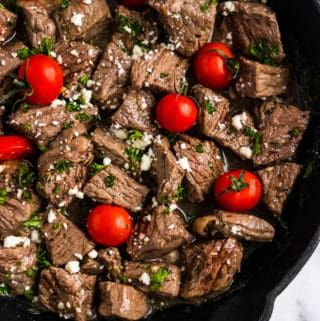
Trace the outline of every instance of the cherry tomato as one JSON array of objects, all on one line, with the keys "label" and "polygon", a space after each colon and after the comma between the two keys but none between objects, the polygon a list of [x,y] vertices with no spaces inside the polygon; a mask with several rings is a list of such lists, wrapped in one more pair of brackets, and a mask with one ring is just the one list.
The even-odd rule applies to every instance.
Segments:
[{"label": "cherry tomato", "polygon": [[132,219],[126,210],[120,207],[108,205],[99,205],[91,210],[87,220],[87,229],[89,234],[94,241],[99,244],[106,246],[119,246],[127,242],[130,237],[132,233],[133,225]]},{"label": "cherry tomato", "polygon": [[63,84],[63,72],[59,64],[52,58],[48,56],[41,54],[36,55],[32,56],[23,62],[19,69],[18,74],[19,78],[24,80],[28,83],[31,88],[30,96],[29,94],[26,98],[26,101],[31,104],[41,105],[45,105],[49,104],[58,97],[61,91]]},{"label": "cherry tomato", "polygon": [[126,6],[130,8],[131,9],[139,10],[143,8],[145,6],[146,2],[146,0],[122,0],[121,3],[121,4]]},{"label": "cherry tomato", "polygon": [[228,211],[241,212],[250,210],[254,208],[259,202],[261,198],[262,192],[262,186],[260,181],[258,177],[254,174],[248,171],[244,170],[233,170],[228,172],[221,175],[216,181],[214,187],[214,194],[217,202],[221,208]]},{"label": "cherry tomato", "polygon": [[234,57],[230,49],[225,45],[221,43],[209,43],[202,48],[198,53],[195,58],[194,65],[194,70],[195,76],[198,82],[204,86],[214,90],[221,90],[225,88],[230,84],[232,80],[236,75],[239,67],[238,63],[234,59]]},{"label": "cherry tomato", "polygon": [[0,136],[0,161],[13,160],[17,160],[30,155],[34,152],[34,149],[30,141],[23,137],[19,136]]},{"label": "cherry tomato", "polygon": [[191,128],[195,123],[197,119],[198,115],[198,110],[196,105],[193,100],[185,96],[180,95],[176,94],[168,94],[161,99],[157,107],[156,112],[156,118],[161,127],[172,133],[184,132]]}]

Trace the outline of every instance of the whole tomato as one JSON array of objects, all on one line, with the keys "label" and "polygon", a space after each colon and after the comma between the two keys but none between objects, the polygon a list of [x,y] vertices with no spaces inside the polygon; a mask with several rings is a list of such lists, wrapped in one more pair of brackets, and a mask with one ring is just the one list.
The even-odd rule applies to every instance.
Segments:
[{"label": "whole tomato", "polygon": [[132,233],[133,227],[133,223],[132,219],[129,214],[126,210],[120,207],[108,205],[99,205],[92,209],[89,214],[87,221],[87,229],[89,234],[93,240],[97,243],[101,245],[108,246],[119,246],[127,242],[130,237]]},{"label": "whole tomato", "polygon": [[214,187],[214,195],[217,202],[219,206],[223,209],[228,211],[239,212],[247,211],[253,209],[259,202],[261,198],[262,194],[262,187],[261,183],[259,179],[256,175],[249,171],[240,169],[241,170],[233,170],[223,174],[216,180]]},{"label": "whole tomato", "polygon": [[26,101],[31,104],[40,105],[45,105],[49,104],[58,97],[60,93],[63,86],[63,72],[59,64],[52,58],[48,56],[41,54],[37,54],[25,60],[20,67],[18,73],[18,77],[28,83],[31,88],[30,92],[24,92],[24,95],[26,95]]},{"label": "whole tomato", "polygon": [[29,140],[24,137],[20,136],[0,136],[0,161],[15,160],[17,160],[30,155],[34,153],[34,149],[32,145]]},{"label": "whole tomato", "polygon": [[184,132],[190,129],[196,122],[198,115],[198,110],[196,105],[193,100],[185,96],[180,95],[176,94],[168,94],[161,99],[157,106],[156,113],[156,118],[161,127],[172,133]]}]

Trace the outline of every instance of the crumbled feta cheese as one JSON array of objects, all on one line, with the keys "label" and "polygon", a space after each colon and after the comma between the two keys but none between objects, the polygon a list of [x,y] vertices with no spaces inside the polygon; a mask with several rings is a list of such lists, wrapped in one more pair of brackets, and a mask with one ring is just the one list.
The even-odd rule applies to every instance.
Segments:
[{"label": "crumbled feta cheese", "polygon": [[112,162],[112,160],[110,158],[106,157],[103,159],[103,165],[107,166],[111,164]]},{"label": "crumbled feta cheese", "polygon": [[93,94],[92,90],[89,90],[85,88],[82,88],[81,91],[81,95],[83,99],[85,104],[88,105],[89,105],[92,98],[92,94]]},{"label": "crumbled feta cheese", "polygon": [[74,186],[76,187],[70,189],[68,193],[68,195],[72,196],[76,196],[76,198],[81,199],[85,198],[84,197],[84,194],[81,190],[80,192],[78,186]]},{"label": "crumbled feta cheese", "polygon": [[51,208],[48,214],[47,219],[47,220],[49,224],[53,223],[56,219],[56,214]]},{"label": "crumbled feta cheese", "polygon": [[71,274],[74,274],[79,272],[80,270],[80,266],[79,261],[69,261],[65,266],[65,270]]},{"label": "crumbled feta cheese", "polygon": [[52,100],[51,107],[55,107],[53,108],[60,106],[64,106],[66,105],[66,101],[64,100],[59,99],[55,99],[53,102]]},{"label": "crumbled feta cheese", "polygon": [[81,27],[83,24],[84,14],[80,13],[79,14],[75,13],[71,18],[71,23],[78,27]]},{"label": "crumbled feta cheese", "polygon": [[239,151],[241,155],[243,155],[245,158],[250,159],[251,159],[253,155],[253,151],[252,151],[251,147],[247,146],[242,146]]},{"label": "crumbled feta cheese", "polygon": [[112,127],[111,130],[115,135],[118,138],[122,140],[123,140],[127,139],[128,135],[128,133],[126,129],[118,129],[114,127]]},{"label": "crumbled feta cheese", "polygon": [[81,261],[83,258],[83,256],[82,255],[78,253],[74,253],[74,256]]},{"label": "crumbled feta cheese", "polygon": [[176,210],[178,208],[176,204],[170,204],[169,207],[169,211],[172,212]]},{"label": "crumbled feta cheese", "polygon": [[149,171],[151,167],[153,159],[153,153],[152,149],[149,149],[148,153],[143,155],[141,161],[140,167],[141,171]]},{"label": "crumbled feta cheese", "polygon": [[152,144],[153,140],[153,136],[149,134],[145,133],[144,133],[143,137],[140,139],[135,140],[132,145],[134,147],[138,149],[144,150],[147,147]]},{"label": "crumbled feta cheese", "polygon": [[151,282],[151,279],[149,274],[145,272],[143,272],[139,279],[139,281],[140,281],[147,286],[149,286]]},{"label": "crumbled feta cheese", "polygon": [[243,114],[238,114],[233,117],[232,118],[232,126],[238,131],[240,131],[246,123],[246,122],[248,118],[246,112],[241,113]]},{"label": "crumbled feta cheese", "polygon": [[98,252],[96,250],[92,250],[88,253],[88,257],[91,259],[96,259],[98,256]]},{"label": "crumbled feta cheese", "polygon": [[40,234],[38,230],[32,230],[31,237],[31,242],[38,244],[42,243],[41,242]]},{"label": "crumbled feta cheese", "polygon": [[64,303],[61,301],[60,300],[57,306],[58,310],[63,310],[64,308]]},{"label": "crumbled feta cheese", "polygon": [[92,4],[92,0],[83,0],[83,3],[88,5]]},{"label": "crumbled feta cheese", "polygon": [[191,172],[191,169],[188,158],[186,157],[184,157],[182,158],[177,161],[178,163],[182,168],[183,169],[189,172]]},{"label": "crumbled feta cheese", "polygon": [[25,247],[30,245],[30,239],[26,237],[20,237],[12,236],[12,235],[4,238],[4,240],[3,244],[4,248],[13,248],[19,245],[23,245]]}]

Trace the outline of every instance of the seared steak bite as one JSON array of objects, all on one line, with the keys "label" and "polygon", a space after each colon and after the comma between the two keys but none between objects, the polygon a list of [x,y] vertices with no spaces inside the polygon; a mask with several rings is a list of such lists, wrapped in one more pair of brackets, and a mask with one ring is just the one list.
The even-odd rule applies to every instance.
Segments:
[{"label": "seared steak bite", "polygon": [[127,251],[133,260],[141,260],[158,258],[178,248],[185,243],[191,241],[194,237],[185,229],[185,223],[186,223],[177,210],[172,211],[168,208],[164,206],[160,206],[155,208],[152,214],[144,216],[135,227],[134,232],[129,241]]},{"label": "seared steak bite", "polygon": [[177,266],[170,264],[161,263],[145,262],[128,262],[125,266],[123,274],[126,277],[124,278],[132,280],[134,286],[141,291],[147,293],[153,293],[158,296],[167,297],[177,297],[179,293],[180,285],[180,270]]},{"label": "seared steak bite", "polygon": [[103,270],[104,268],[102,264],[96,260],[86,257],[83,261],[81,265],[81,273],[92,275],[96,275],[100,274]]},{"label": "seared steak bite", "polygon": [[132,86],[138,89],[145,88],[149,88],[156,93],[170,93],[178,91],[183,87],[187,70],[189,66],[188,60],[180,57],[173,52],[159,45],[156,49],[150,51],[144,56],[137,60],[133,63],[131,76],[132,80]]},{"label": "seared steak bite", "polygon": [[288,92],[290,79],[290,70],[286,67],[276,67],[263,64],[242,57],[239,59],[240,65],[240,71],[236,85],[237,92],[243,97],[260,98],[285,94]]},{"label": "seared steak bite", "polygon": [[294,106],[282,104],[274,100],[263,103],[257,110],[257,114],[259,121],[258,129],[261,136],[261,142],[262,152],[252,158],[255,164],[256,165],[266,165],[291,158],[295,153],[298,146],[309,123],[310,113],[307,111],[303,111]]},{"label": "seared steak bite", "polygon": [[294,163],[281,163],[281,164],[266,168],[257,172],[262,181],[263,185],[263,201],[271,212],[275,215],[281,215],[287,198],[291,191],[297,178],[300,173],[302,166]]},{"label": "seared steak bite", "polygon": [[67,8],[58,10],[54,14],[54,18],[61,38],[71,40],[89,40],[100,32],[105,32],[111,17],[110,9],[106,0],[92,0],[89,4],[82,1],[74,0],[70,0]]},{"label": "seared steak bite", "polygon": [[84,189],[84,193],[89,197],[97,201],[107,204],[114,204],[125,208],[133,212],[137,212],[141,210],[145,199],[149,191],[147,187],[139,183],[133,179],[121,169],[113,165],[109,165],[89,180]]},{"label": "seared steak bite", "polygon": [[94,244],[88,240],[84,233],[68,219],[57,210],[51,207],[46,213],[46,220],[41,229],[41,231],[44,237],[45,243],[53,264],[58,266],[67,264],[70,261],[78,260],[79,255],[83,256],[89,253],[94,248]]},{"label": "seared steak bite", "polygon": [[0,246],[0,283],[6,284],[12,291],[16,295],[21,295],[33,286],[35,281],[32,277],[28,276],[28,271],[31,271],[37,268],[37,249],[36,245],[30,243],[30,239],[23,237],[18,237],[10,236],[5,239],[4,247]]},{"label": "seared steak bite", "polygon": [[132,65],[132,58],[115,43],[111,42],[107,46],[103,56],[94,74],[93,79],[95,83],[94,87],[94,99],[100,103],[103,108],[111,109],[115,109],[119,107],[122,101],[122,95],[126,92],[126,88],[130,82],[130,73]]},{"label": "seared steak bite", "polygon": [[7,40],[14,34],[16,25],[17,18],[16,14],[15,14],[7,9],[3,6],[1,6],[0,9],[0,44],[1,44]]},{"label": "seared steak bite", "polygon": [[110,282],[102,282],[99,284],[100,292],[100,304],[98,310],[101,316],[106,318],[111,317],[115,317],[120,318],[131,321],[138,320],[144,317],[148,313],[149,309],[149,304],[147,296],[142,293],[131,286]]},{"label": "seared steak bite", "polygon": [[151,117],[153,109],[156,103],[154,96],[149,92],[141,90],[135,90],[131,89],[126,95],[122,104],[112,118],[113,123],[117,123],[122,127],[130,129],[134,129],[146,132],[150,132],[154,131],[154,126]]},{"label": "seared steak bite", "polygon": [[51,145],[49,150],[41,155],[38,161],[39,179],[37,187],[39,192],[53,204],[62,207],[67,206],[76,198],[83,198],[83,194],[81,190],[86,179],[88,171],[88,165],[93,161],[93,147],[90,141],[86,136],[86,129],[82,124],[76,123],[73,127],[63,131]]},{"label": "seared steak bite", "polygon": [[105,249],[101,249],[98,254],[99,259],[105,267],[112,280],[117,280],[121,274],[123,269],[122,261],[120,253],[118,249],[119,248],[109,248]]},{"label": "seared steak bite", "polygon": [[249,241],[266,242],[270,242],[273,240],[275,233],[273,226],[264,220],[255,216],[241,213],[234,213],[218,210],[211,215],[197,218],[194,222],[193,225],[195,232],[203,236],[208,236],[208,234],[214,235],[218,232],[226,237],[234,237],[238,239],[243,239]]},{"label": "seared steak bite", "polygon": [[232,284],[234,275],[239,271],[243,254],[243,249],[240,243],[235,238],[229,238],[227,239],[210,241],[205,243],[195,244],[188,246],[183,249],[183,260],[186,273],[184,281],[182,283],[181,296],[186,299],[197,299],[209,295],[217,295],[227,290]]},{"label": "seared steak bite", "polygon": [[93,307],[93,295],[96,281],[96,277],[78,273],[76,274],[70,274],[63,269],[54,267],[50,267],[50,268],[43,270],[41,274],[39,286],[39,300],[42,305],[51,312],[55,312],[65,319],[69,318],[73,318],[77,321],[84,321],[91,320],[93,316],[92,305]]},{"label": "seared steak bite", "polygon": [[19,0],[18,5],[22,10],[25,20],[25,24],[28,37],[30,45],[34,48],[38,48],[41,44],[44,39],[49,39],[54,42],[56,38],[56,26],[53,20],[51,19],[50,14],[44,2],[37,0]]},{"label": "seared steak bite", "polygon": [[181,135],[179,141],[175,144],[174,149],[179,163],[186,162],[187,166],[186,172],[187,192],[189,200],[193,202],[203,202],[207,193],[208,193],[214,180],[223,172],[223,163],[220,151],[214,142],[205,141],[186,135]]},{"label": "seared steak bite", "polygon": [[159,12],[159,21],[163,24],[164,28],[170,37],[169,40],[175,47],[178,52],[189,57],[195,53],[205,44],[210,41],[213,33],[216,14],[216,4],[206,0],[195,1],[189,0],[183,0],[178,2],[174,0],[163,1],[153,0],[149,0],[148,4]]}]

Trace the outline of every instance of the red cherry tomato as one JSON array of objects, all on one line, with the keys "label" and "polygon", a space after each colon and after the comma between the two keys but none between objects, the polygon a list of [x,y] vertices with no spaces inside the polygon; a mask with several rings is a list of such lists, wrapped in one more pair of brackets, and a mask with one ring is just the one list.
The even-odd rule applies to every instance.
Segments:
[{"label": "red cherry tomato", "polygon": [[239,212],[247,211],[253,209],[259,202],[261,198],[262,192],[262,186],[260,181],[258,177],[254,174],[248,171],[244,170],[233,170],[228,172],[221,175],[216,181],[214,187],[214,192],[215,198],[217,202],[221,208],[228,211]]},{"label": "red cherry tomato", "polygon": [[146,2],[146,0],[122,0],[121,3],[121,4],[126,6],[130,8],[131,9],[139,10],[143,8],[145,6]]},{"label": "red cherry tomato", "polygon": [[36,55],[32,56],[23,62],[19,69],[18,74],[19,78],[25,80],[29,85],[32,88],[31,95],[26,97],[26,101],[31,104],[41,105],[45,105],[49,104],[58,97],[61,91],[63,84],[63,72],[59,64],[52,58],[48,56],[41,54]]},{"label": "red cherry tomato", "polygon": [[156,118],[161,127],[172,133],[184,132],[191,128],[195,123],[197,119],[198,115],[198,110],[196,105],[193,100],[185,96],[180,95],[176,94],[168,94],[161,99],[157,107],[156,112]]},{"label": "red cherry tomato", "polygon": [[89,234],[93,240],[97,243],[101,245],[108,246],[119,246],[127,242],[130,237],[132,233],[133,225],[132,219],[126,210],[120,207],[108,205],[99,205],[91,210],[87,220],[87,229]]},{"label": "red cherry tomato", "polygon": [[237,70],[236,61],[235,63],[234,57],[230,49],[226,45],[219,43],[210,43],[203,47],[195,57],[194,66],[194,71],[196,79],[199,83],[206,87],[210,88],[214,90],[221,90],[227,87],[231,82],[234,77]]},{"label": "red cherry tomato", "polygon": [[0,161],[13,160],[17,160],[30,155],[34,152],[34,149],[30,141],[23,137],[19,136],[0,136]]}]

